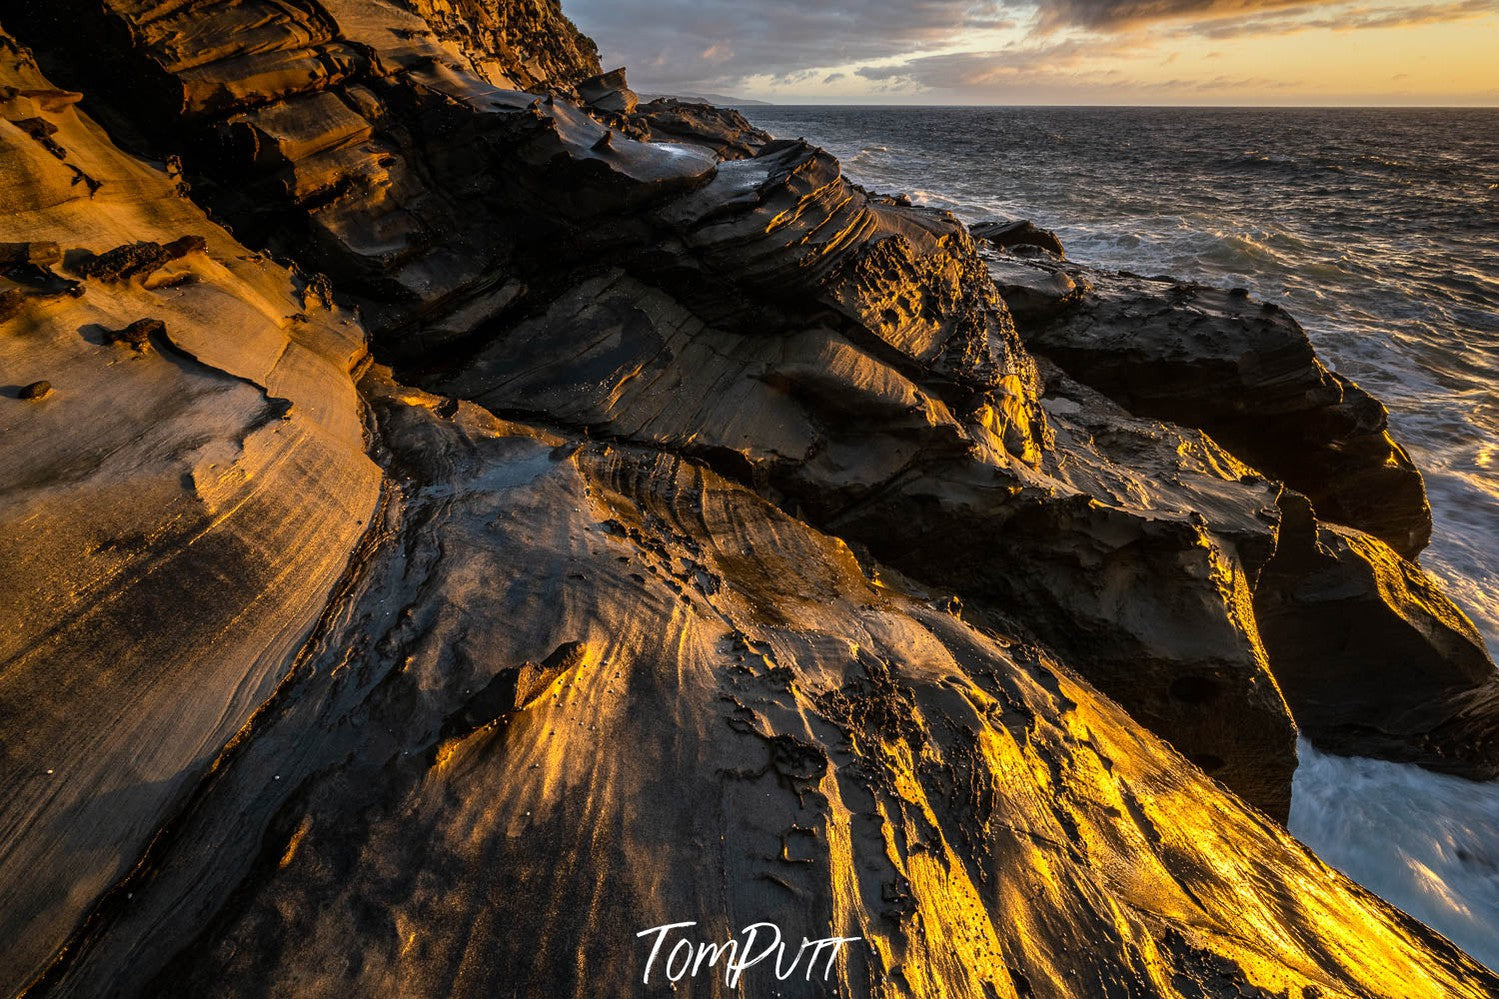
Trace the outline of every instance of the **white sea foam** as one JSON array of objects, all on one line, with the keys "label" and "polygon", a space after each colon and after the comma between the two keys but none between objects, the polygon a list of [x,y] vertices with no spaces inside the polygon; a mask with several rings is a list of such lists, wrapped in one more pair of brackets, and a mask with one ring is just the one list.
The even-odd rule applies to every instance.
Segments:
[{"label": "white sea foam", "polygon": [[1451,939],[1477,960],[1499,972],[1499,783],[1481,784],[1411,766],[1370,759],[1344,758],[1322,754],[1303,740],[1298,746],[1301,762],[1295,776],[1289,827],[1292,833],[1330,865]]}]

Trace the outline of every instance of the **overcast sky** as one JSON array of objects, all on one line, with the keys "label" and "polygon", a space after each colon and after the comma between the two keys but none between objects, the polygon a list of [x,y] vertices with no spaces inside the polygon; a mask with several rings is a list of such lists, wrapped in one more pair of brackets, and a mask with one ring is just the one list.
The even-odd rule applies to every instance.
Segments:
[{"label": "overcast sky", "polygon": [[626,64],[636,90],[666,93],[708,92],[783,102],[1164,104],[1499,104],[1499,0],[1368,0],[1312,3],[1277,0],[834,0],[563,0],[564,9],[599,45],[607,68]]}]

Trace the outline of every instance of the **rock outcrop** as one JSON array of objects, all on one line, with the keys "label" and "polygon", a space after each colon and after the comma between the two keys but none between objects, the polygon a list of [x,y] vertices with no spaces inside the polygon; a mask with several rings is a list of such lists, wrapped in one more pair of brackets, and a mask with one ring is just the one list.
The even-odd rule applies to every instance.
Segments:
[{"label": "rock outcrop", "polygon": [[[0,868],[1,989],[37,995],[614,995],[640,992],[646,928],[691,919],[709,941],[770,918],[791,938],[859,937],[829,962],[828,980],[746,978],[748,995],[1491,996],[1499,982],[1433,933],[1346,882],[1284,832],[1298,703],[1334,703],[1350,678],[1294,660],[1297,630],[1328,615],[1410,637],[1438,711],[1402,730],[1373,696],[1357,710],[1397,739],[1445,747],[1490,704],[1451,608],[1383,543],[1333,522],[1422,543],[1409,468],[1375,470],[1371,455],[1401,456],[1359,395],[1323,369],[1291,321],[1200,290],[1047,270],[1020,332],[972,236],[954,217],[858,189],[824,150],[763,135],[734,114],[670,101],[642,105],[550,3],[227,0],[213,4],[23,2],[16,22],[118,133],[172,160],[159,172],[120,151],[20,50],[0,81],[0,355],[18,398],[0,399],[0,589],[18,610],[0,653]],[[1290,427],[1401,509],[1383,522],[1283,452]],[[1172,424],[1159,388],[1206,371],[1219,381]],[[256,249],[238,243],[186,199],[189,189]],[[1119,346],[1104,324],[1166,356],[1154,362]],[[1082,348],[1030,355],[1063,327]],[[366,372],[366,334],[395,367]]]},{"label": "rock outcrop", "polygon": [[1316,523],[1305,498],[1288,491],[1280,501],[1284,512],[1281,547],[1262,575],[1255,597],[1256,615],[1278,678],[1303,732],[1322,749],[1347,755],[1369,755],[1410,762],[1480,780],[1499,779],[1499,677],[1474,626],[1427,575],[1376,538],[1348,528]]},{"label": "rock outcrop", "polygon": [[1401,760],[1486,781],[1499,775],[1496,704],[1499,677],[1473,625],[1412,559],[1430,537],[1430,515],[1419,473],[1387,431],[1384,407],[1320,365],[1295,320],[1271,305],[1258,305],[1241,292],[1220,292],[1161,279],[1142,279],[1049,260],[997,255],[985,257],[1028,345],[1137,412],[1154,412],[1210,431],[1233,450],[1288,482],[1275,501],[1282,513],[1275,557],[1253,583],[1255,612],[1273,673],[1302,732],[1324,751]]},{"label": "rock outcrop", "polygon": [[[1317,358],[1303,330],[1286,311],[1236,290],[1224,291],[1174,281],[1075,269],[1088,288],[1074,303],[1060,286],[1051,310],[1042,310],[1023,332],[1028,347],[1060,363],[1069,374],[1112,397],[1134,413],[1203,429],[1244,461],[1311,498],[1319,519],[1359,529],[1378,537],[1407,558],[1413,558],[1428,544],[1433,524],[1421,477],[1403,448],[1389,435],[1385,408],[1356,385],[1328,370]],[[1042,269],[1057,286],[1080,279],[1053,265]]]},{"label": "rock outcrop", "polygon": [[[592,40],[580,33],[562,11],[559,0],[397,0],[401,5],[417,14],[426,26],[413,25],[409,30],[416,36],[431,34],[447,46],[456,48],[474,73],[493,85],[525,90],[544,89],[571,91],[583,80],[600,73],[597,49]],[[328,12],[339,18],[340,8],[329,4]]]},{"label": "rock outcrop", "polygon": [[[695,463],[657,451],[585,442],[498,420],[477,406],[405,390],[376,372],[364,381],[401,491],[382,539],[300,675],[155,852],[126,904],[107,906],[45,991],[60,996],[146,989],[157,994],[670,995],[661,966],[642,987],[648,947],[635,933],[671,922],[696,921],[702,938],[721,940],[769,912],[789,937],[863,937],[830,967],[777,980],[766,966],[745,972],[746,993],[955,996],[1327,994],[1483,996],[1494,981],[1436,937],[1348,884],[1044,657],[970,627],[923,595],[875,581],[850,551]],[[524,708],[488,692],[534,662],[554,664]],[[722,958],[693,981],[693,992],[727,995]]]},{"label": "rock outcrop", "polygon": [[986,220],[974,224],[969,228],[975,239],[997,249],[1026,253],[1033,256],[1038,249],[1059,259],[1066,257],[1063,245],[1055,233],[1037,226],[1029,220],[1010,220]]},{"label": "rock outcrop", "polygon": [[708,147],[722,160],[743,159],[754,155],[773,139],[770,135],[749,122],[737,111],[667,98],[660,98],[638,107],[625,123],[634,135],[648,141],[665,141],[686,143]]},{"label": "rock outcrop", "polygon": [[[360,406],[351,375],[365,359],[364,333],[347,313],[304,304],[305,282],[236,243],[176,192],[169,177],[119,152],[76,107],[77,96],[53,88],[22,50],[0,60],[0,228],[9,248],[0,270],[23,291],[19,309],[0,322],[0,365],[7,388],[0,400],[0,582],[7,617],[0,633],[0,886],[0,991],[11,992],[41,970],[97,897],[125,874],[219,753],[281,684],[339,582],[378,500],[380,473],[366,453]],[[17,129],[16,121],[45,121],[47,129]]]}]

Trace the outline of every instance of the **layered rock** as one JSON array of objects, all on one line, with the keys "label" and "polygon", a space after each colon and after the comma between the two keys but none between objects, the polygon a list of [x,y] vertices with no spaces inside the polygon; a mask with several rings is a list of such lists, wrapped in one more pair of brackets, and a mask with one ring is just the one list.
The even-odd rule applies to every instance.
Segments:
[{"label": "layered rock", "polygon": [[[27,454],[8,455],[22,512],[2,524],[29,644],[0,673],[6,728],[25,733],[1,831],[15,937],[2,983],[42,994],[631,994],[643,968],[639,929],[692,918],[713,938],[768,917],[794,936],[860,935],[824,982],[755,982],[751,994],[1028,995],[1490,995],[1499,984],[1444,942],[1334,875],[1203,771],[1277,817],[1286,811],[1295,732],[1259,633],[1256,599],[1288,629],[1330,613],[1322,561],[1298,561],[1321,531],[1339,579],[1370,577],[1389,608],[1375,541],[1297,518],[1288,493],[1198,432],[1140,417],[1029,355],[971,237],[953,217],[861,191],[824,151],[744,130],[730,113],[638,104],[550,7],[360,3],[27,4],[21,20],[79,80],[90,75],[75,36],[100,41],[97,65],[145,88],[110,118],[186,157],[195,192],[251,238],[332,277],[290,275],[236,244],[183,201],[180,181],[125,158],[27,66],[0,191],[25,222],[0,234],[0,313],[28,395],[9,414]],[[1214,360],[1224,384],[1336,451],[1378,450],[1313,380],[1283,321],[1256,324],[1213,305]],[[1075,280],[1048,313],[1100,340],[1102,318],[1163,344],[1195,323],[1173,299],[1117,308],[1129,278],[1096,291]],[[369,462],[350,373],[363,357],[362,333],[334,296],[362,303],[380,346],[435,397],[377,371],[361,383],[379,418],[368,439],[385,477]],[[1451,621],[1415,576],[1400,597],[1429,607],[1396,623],[1440,646]],[[1442,686],[1436,740],[1489,702]],[[75,775],[61,793],[35,780],[49,752]],[[1245,359],[1290,371],[1291,388],[1257,377]],[[77,649],[87,668],[64,676],[57,650]],[[103,718],[88,742],[68,723]],[[100,775],[133,767],[123,790]]]},{"label": "layered rock", "polygon": [[1288,492],[1280,502],[1286,512],[1281,548],[1265,570],[1255,596],[1256,613],[1279,680],[1303,732],[1321,748],[1346,755],[1366,755],[1411,762],[1481,780],[1499,779],[1499,677],[1476,628],[1419,567],[1405,560],[1377,538],[1347,528],[1315,523],[1305,498]]},{"label": "layered rock", "polygon": [[[1006,452],[999,401],[957,412],[920,379],[945,384],[881,339],[862,345],[826,327],[775,338],[710,327],[663,293],[616,272],[586,282],[547,311],[494,341],[442,385],[444,390],[509,414],[540,413],[599,437],[639,442],[697,456],[920,580],[955,590],[971,605],[1009,614],[1083,667],[1096,683],[1251,801],[1284,819],[1295,762],[1293,725],[1267,667],[1249,605],[1251,579],[1275,550],[1275,488],[1239,481],[1247,472],[1205,439],[1189,445],[1161,425],[1142,426],[1117,411],[1106,417],[1151,440],[1152,454],[1111,457],[1093,447],[1100,428],[1074,429],[1045,453],[1053,474],[1030,467]],[[1094,396],[1087,403],[1097,412],[1110,404]]]},{"label": "layered rock", "polygon": [[[640,143],[559,101],[543,104],[454,73],[437,82],[415,63],[382,76],[380,87],[420,91],[420,97],[385,98],[381,138],[420,128],[435,140],[418,144],[425,174],[447,176],[478,149],[490,157],[440,195],[469,192],[461,218],[438,204],[447,231],[441,244],[411,246],[360,289],[380,299],[366,311],[387,341],[409,356],[468,335],[479,359],[422,356],[410,375],[510,413],[540,415],[622,438],[694,453],[919,578],[1026,621],[1032,632],[1079,655],[1099,683],[1252,801],[1284,818],[1294,762],[1294,733],[1248,612],[1248,583],[1272,545],[1247,557],[1181,503],[1137,487],[1144,508],[1094,498],[1039,468],[1051,447],[1037,376],[969,234],[952,216],[869,195],[845,179],[835,158],[802,142],[765,142],[751,157],[719,162],[702,145]],[[582,82],[604,120],[627,119],[632,98],[621,73]],[[365,227],[383,203],[355,189],[338,203],[340,224]],[[229,128],[260,128],[301,106],[287,100],[228,119]],[[1229,725],[1181,692],[1201,682],[1235,710]],[[380,48],[372,28],[352,18],[341,30]],[[454,310],[455,282],[487,289]],[[523,310],[534,317],[519,324],[498,321]],[[1246,494],[1251,513],[1266,503]]]},{"label": "layered rock", "polygon": [[770,135],[752,124],[737,111],[669,98],[660,98],[637,107],[626,123],[637,136],[648,141],[680,142],[709,147],[721,160],[743,159],[754,155],[773,139]]},{"label": "layered rock", "polygon": [[[1088,289],[1075,301],[1061,288],[1051,309],[1039,309],[1024,331],[1028,346],[1060,363],[1072,376],[1104,392],[1135,413],[1203,429],[1240,458],[1309,497],[1320,519],[1371,533],[1408,558],[1414,558],[1431,539],[1431,516],[1420,474],[1388,430],[1387,411],[1361,388],[1322,366],[1300,326],[1285,311],[1269,303],[1258,303],[1241,290],[1223,291],[1186,283],[1077,269]],[[1066,270],[1044,266],[1049,281],[1061,285]]]},{"label": "layered rock", "polygon": [[[49,85],[23,50],[12,47],[0,65],[0,238],[6,241],[0,280],[19,289],[18,307],[0,322],[0,441],[0,587],[7,613],[0,635],[0,934],[0,990],[11,992],[43,968],[98,895],[127,873],[183,797],[283,680],[335,589],[376,504],[380,474],[366,455],[360,405],[350,374],[365,360],[363,333],[350,315],[310,301],[306,282],[240,246],[178,194],[172,178],[120,153],[76,107],[77,96]],[[28,400],[20,388],[46,384]]]},{"label": "layered rock", "polygon": [[[1319,490],[1316,503],[1293,489],[1281,490],[1275,504],[1285,513],[1274,559],[1254,585],[1255,612],[1274,673],[1302,732],[1325,751],[1400,760],[1480,779],[1499,776],[1495,708],[1499,676],[1471,622],[1409,556],[1429,538],[1429,513],[1419,475],[1385,428],[1385,411],[1361,390],[1320,366],[1295,321],[1271,306],[1255,306],[1241,293],[1118,275],[1054,261],[990,255],[987,264],[1030,344],[1137,410],[1166,412],[1224,437],[1240,456],[1255,455],[1294,486]],[[1258,400],[1271,409],[1263,427],[1251,419],[1244,382],[1260,385]],[[1404,555],[1378,536],[1380,530],[1405,543]],[[1341,520],[1369,525],[1370,533],[1327,521]],[[1319,455],[1327,468],[1311,467]]]},{"label": "layered rock", "polygon": [[[294,254],[304,267],[333,275],[383,335],[419,320],[438,326],[435,336],[466,331],[512,304],[523,287],[511,266],[515,243],[484,162],[484,143],[522,144],[536,133],[532,107],[544,99],[518,89],[544,83],[564,89],[599,70],[591,46],[574,34],[551,1],[521,0],[500,4],[397,4],[334,0],[308,8],[269,0],[245,0],[184,7],[122,1],[104,5],[25,3],[13,16],[59,60],[55,69],[78,79],[96,95],[118,95],[118,103],[99,102],[101,112],[167,153],[181,153],[209,202],[250,243]],[[476,109],[510,111],[481,119],[507,134],[472,135]],[[417,14],[441,8],[432,25]]]},{"label": "layered rock", "polygon": [[[648,927],[694,920],[694,939],[721,940],[770,912],[789,937],[862,937],[833,962],[777,980],[765,965],[744,973],[746,994],[968,996],[1333,994],[1483,996],[1496,981],[1435,936],[1351,886],[1047,659],[966,625],[925,597],[874,581],[848,549],[694,463],[656,451],[588,443],[497,420],[479,408],[405,390],[376,375],[367,380],[393,473],[404,482],[388,539],[375,549],[295,687],[273,707],[130,886],[130,903],[106,907],[45,991],[56,996],[146,989],[159,994],[671,994],[659,963],[644,988]],[[727,995],[722,960],[695,979],[692,991]],[[518,675],[539,678],[519,699]]]},{"label": "layered rock", "polygon": [[1065,256],[1063,245],[1054,232],[1039,227],[1029,220],[1004,219],[983,221],[973,224],[970,229],[975,239],[997,249],[1014,251],[1034,256],[1037,249],[1060,259]]},{"label": "layered rock", "polygon": [[[472,71],[494,85],[525,90],[544,88],[567,91],[600,71],[596,45],[565,17],[557,0],[400,0],[402,5],[419,15],[434,36],[461,52]],[[418,34],[429,33],[421,27],[412,28]]]}]

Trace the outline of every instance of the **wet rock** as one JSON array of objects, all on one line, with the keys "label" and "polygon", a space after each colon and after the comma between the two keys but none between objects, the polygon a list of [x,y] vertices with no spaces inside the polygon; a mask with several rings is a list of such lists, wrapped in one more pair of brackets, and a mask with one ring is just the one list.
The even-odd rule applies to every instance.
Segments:
[{"label": "wet rock", "polygon": [[1430,577],[1378,539],[1358,531],[1314,522],[1306,498],[1288,492],[1280,502],[1285,513],[1280,550],[1267,566],[1255,591],[1255,611],[1276,675],[1302,731],[1324,751],[1413,762],[1486,781],[1499,777],[1494,694],[1499,678],[1476,629]]},{"label": "wet rock", "polygon": [[975,223],[969,227],[974,239],[998,249],[1015,250],[1026,248],[1045,251],[1059,259],[1065,257],[1063,246],[1055,233],[1037,226],[1029,220],[988,220]]},{"label": "wet rock", "polygon": [[46,398],[54,391],[50,382],[42,380],[27,385],[21,388],[17,394],[20,399],[31,401],[38,401]]},{"label": "wet rock", "polygon": [[1430,540],[1432,521],[1422,478],[1403,448],[1389,435],[1385,408],[1355,384],[1328,370],[1318,359],[1299,324],[1280,308],[1241,296],[1183,283],[1088,271],[1093,288],[1074,309],[1046,324],[1025,329],[1027,345],[1059,363],[1071,376],[1102,391],[1134,413],[1201,428],[1240,459],[1310,497],[1320,520],[1359,529],[1377,537],[1408,558],[1416,556]]},{"label": "wet rock", "polygon": [[754,156],[773,139],[767,132],[753,125],[737,111],[669,98],[660,98],[638,107],[628,120],[638,137],[651,141],[681,142],[710,148],[720,160],[746,159]]}]

